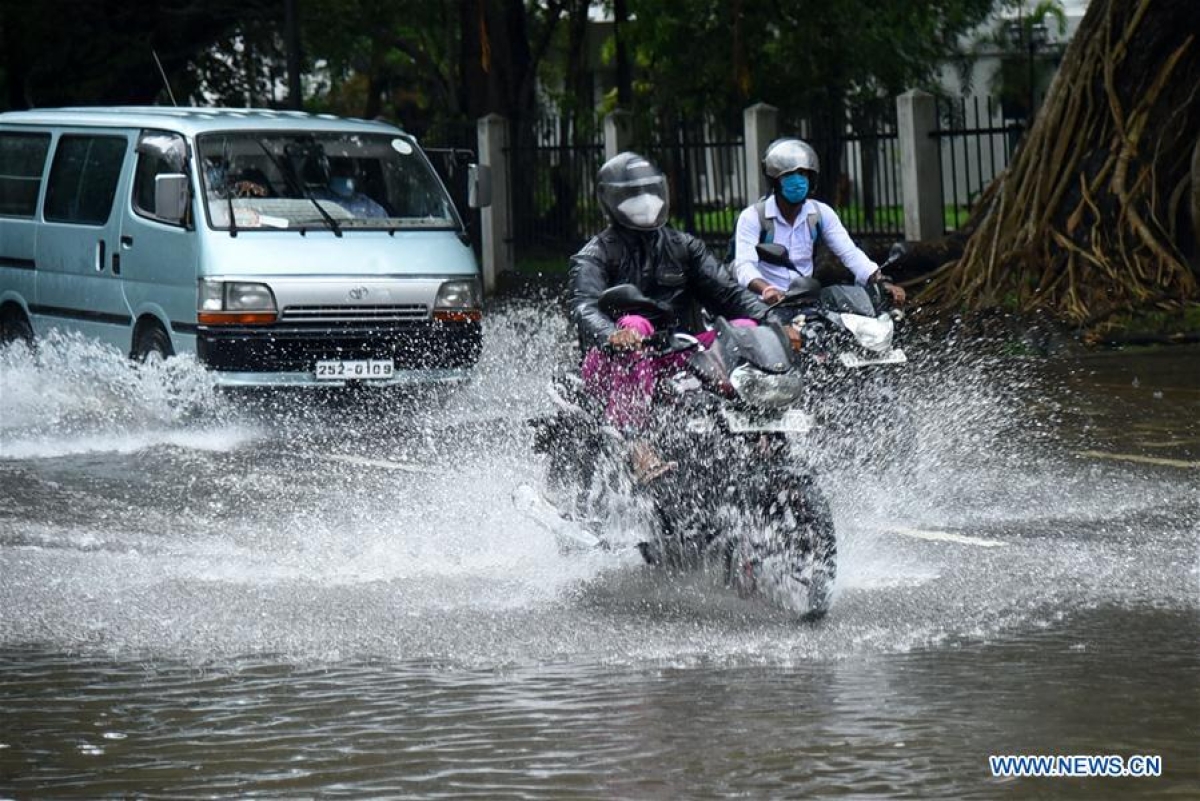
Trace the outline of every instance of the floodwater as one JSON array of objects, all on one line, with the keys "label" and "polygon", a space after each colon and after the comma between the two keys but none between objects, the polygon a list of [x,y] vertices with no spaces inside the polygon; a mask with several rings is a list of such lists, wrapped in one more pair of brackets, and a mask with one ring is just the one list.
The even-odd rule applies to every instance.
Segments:
[{"label": "floodwater", "polygon": [[[830,497],[840,538],[840,581],[831,615],[816,625],[738,598],[708,583],[654,575],[625,553],[561,556],[544,530],[511,507],[511,491],[542,476],[523,421],[545,410],[541,391],[553,363],[570,352],[561,319],[516,303],[488,319],[484,361],[474,382],[450,395],[227,397],[186,359],[137,371],[116,353],[68,336],[47,338],[35,355],[18,346],[0,354],[0,797],[481,798],[1058,798],[1200,798],[1200,349],[1185,348],[1052,359],[983,359],[951,341],[912,363],[905,385],[919,447],[903,466],[860,465],[826,442],[821,485]],[[989,754],[1161,756],[1160,778],[992,778]]]}]

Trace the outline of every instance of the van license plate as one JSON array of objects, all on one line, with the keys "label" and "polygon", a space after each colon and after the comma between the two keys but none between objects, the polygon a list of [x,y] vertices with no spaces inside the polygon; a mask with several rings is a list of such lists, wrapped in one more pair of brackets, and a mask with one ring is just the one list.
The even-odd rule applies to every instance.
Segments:
[{"label": "van license plate", "polygon": [[315,369],[315,379],[320,380],[340,381],[351,380],[381,380],[393,377],[394,371],[394,360],[386,360],[324,360],[316,362]]}]

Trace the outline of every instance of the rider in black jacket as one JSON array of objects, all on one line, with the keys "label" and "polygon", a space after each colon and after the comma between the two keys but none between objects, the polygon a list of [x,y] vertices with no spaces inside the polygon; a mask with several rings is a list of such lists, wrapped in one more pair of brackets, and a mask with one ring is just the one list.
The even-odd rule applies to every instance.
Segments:
[{"label": "rider in black jacket", "polygon": [[585,350],[607,343],[618,349],[635,349],[642,338],[635,328],[621,328],[598,309],[598,299],[605,289],[621,283],[634,284],[650,299],[668,304],[675,314],[679,328],[692,334],[702,330],[702,308],[714,314],[763,321],[768,308],[760,299],[734,282],[699,239],[665,225],[668,214],[667,187],[664,175],[645,158],[626,151],[607,161],[597,173],[597,191],[599,202],[612,223],[572,257],[570,270],[571,312]]},{"label": "rider in black jacket", "polygon": [[[703,331],[702,310],[728,317],[764,321],[769,308],[751,292],[739,286],[697,238],[666,226],[668,211],[667,183],[662,173],[645,158],[627,151],[606,162],[597,173],[597,195],[611,224],[572,257],[570,273],[571,312],[585,356],[582,373],[589,391],[604,398],[607,421],[625,430],[637,430],[644,422],[659,372],[668,365],[662,360],[609,355],[607,351],[637,351],[645,337],[654,332],[653,321],[633,314],[614,320],[599,310],[598,299],[606,289],[619,284],[633,284],[649,298],[671,308],[678,329],[698,335]],[[674,466],[661,460],[647,442],[637,437],[630,444],[635,476],[647,484]]]}]

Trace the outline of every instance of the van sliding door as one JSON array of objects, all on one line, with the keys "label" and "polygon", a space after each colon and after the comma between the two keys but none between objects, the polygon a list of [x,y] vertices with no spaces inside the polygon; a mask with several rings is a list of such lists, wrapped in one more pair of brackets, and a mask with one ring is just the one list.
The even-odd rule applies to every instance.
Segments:
[{"label": "van sliding door", "polygon": [[44,222],[36,243],[37,302],[35,313],[41,326],[56,326],[99,338],[129,352],[132,318],[122,293],[119,247],[120,214],[113,211],[119,187],[129,185],[123,169],[130,149],[130,137],[122,132],[107,132],[92,134],[62,134],[56,143],[42,210]]}]

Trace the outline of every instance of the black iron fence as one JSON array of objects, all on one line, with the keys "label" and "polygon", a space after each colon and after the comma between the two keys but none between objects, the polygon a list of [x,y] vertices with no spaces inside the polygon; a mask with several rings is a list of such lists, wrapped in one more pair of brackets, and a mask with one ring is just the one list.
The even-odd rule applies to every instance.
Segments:
[{"label": "black iron fence", "polygon": [[938,143],[943,207],[947,232],[957,229],[965,222],[977,197],[999,173],[1006,168],[1025,128],[1024,121],[1007,119],[998,100],[990,97],[938,99],[938,126],[932,135]]},{"label": "black iron fence", "polygon": [[657,126],[638,137],[647,143],[646,154],[666,173],[671,193],[670,224],[703,239],[720,257],[724,257],[727,245],[735,229],[738,216],[749,203],[744,153],[744,140],[741,132],[729,132],[710,121],[683,121],[671,125]]},{"label": "black iron fence", "polygon": [[[509,171],[509,240],[519,264],[548,260],[560,263],[607,223],[595,195],[594,178],[605,157],[603,128],[599,120],[547,117],[518,129],[511,129],[505,154]],[[671,224],[703,239],[718,256],[724,256],[740,212],[756,198],[750,197],[743,133],[711,120],[636,123],[630,147],[649,156],[668,176],[671,193]],[[905,215],[901,171],[902,143],[893,120],[886,117],[862,131],[844,125],[840,133],[814,135],[810,140],[823,156],[820,197],[833,206],[852,237],[859,241],[902,239]],[[998,101],[984,97],[938,100],[938,127],[931,133],[938,145],[938,163],[927,168],[939,170],[946,232],[962,226],[976,197],[1007,165],[1024,129],[1024,122],[1005,119]],[[475,233],[478,229],[478,214],[466,208],[466,166],[475,155],[474,127],[464,127],[460,136],[426,140],[427,149]]]},{"label": "black iron fence", "polygon": [[832,205],[851,236],[856,239],[895,239],[904,237],[904,213],[900,169],[900,144],[895,125],[889,121],[877,125],[874,130],[857,131],[848,129],[831,141],[814,138],[813,143],[820,152],[838,154],[837,163],[822,165],[820,197]]},{"label": "black iron fence", "polygon": [[510,236],[519,261],[523,256],[561,258],[573,252],[604,226],[604,218],[595,195],[594,177],[603,162],[604,144],[601,126],[591,119],[583,123],[569,119],[543,118],[535,123],[529,131],[511,133],[511,145],[506,150],[510,168]]}]

